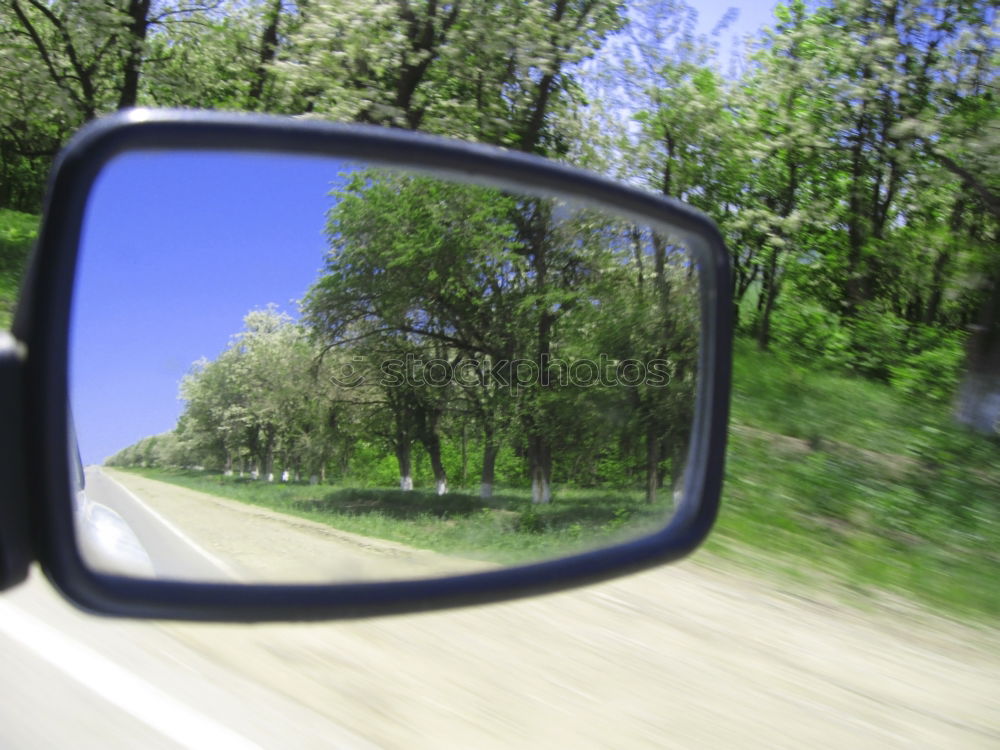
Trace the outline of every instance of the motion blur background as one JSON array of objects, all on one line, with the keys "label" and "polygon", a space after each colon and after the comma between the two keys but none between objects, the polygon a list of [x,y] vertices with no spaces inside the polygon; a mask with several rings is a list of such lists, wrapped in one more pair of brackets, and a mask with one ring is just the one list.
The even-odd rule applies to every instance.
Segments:
[{"label": "motion blur background", "polygon": [[[579,747],[747,746],[985,746],[1000,742],[1000,661],[997,646],[1000,455],[1000,274],[996,8],[988,2],[835,0],[689,7],[680,2],[310,1],[4,0],[0,10],[0,314],[8,325],[26,255],[36,235],[46,174],[58,149],[81,124],[134,104],[257,111],[406,128],[505,146],[578,165],[694,204],[719,223],[732,254],[737,331],[732,422],[722,515],[708,546],[682,565],[539,600],[448,613],[344,624],[266,627],[155,625],[88,620],[65,607],[37,580],[5,597],[0,622],[10,663],[1,733],[12,747],[199,745],[213,739],[271,747],[300,731],[299,746],[468,747],[565,745]],[[117,447],[127,472],[246,502],[262,491],[255,482],[188,470],[170,422]],[[447,553],[447,532],[404,524],[368,534]],[[526,497],[507,533],[535,539],[553,530],[553,520]],[[284,487],[303,496],[351,487],[332,476],[325,484]],[[416,491],[433,488],[433,472],[417,461]],[[452,464],[452,490],[475,497],[479,477],[457,484]],[[55,693],[65,696],[66,722],[50,721]],[[625,461],[600,468],[608,476],[632,476]],[[509,491],[524,494],[529,479],[513,477]],[[619,517],[639,511],[622,501]]]}]

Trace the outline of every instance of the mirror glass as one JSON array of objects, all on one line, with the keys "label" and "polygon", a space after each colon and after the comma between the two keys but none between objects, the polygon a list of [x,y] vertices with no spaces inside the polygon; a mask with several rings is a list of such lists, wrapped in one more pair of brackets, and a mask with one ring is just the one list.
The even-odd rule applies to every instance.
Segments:
[{"label": "mirror glass", "polygon": [[698,264],[666,227],[650,228],[590,204],[340,160],[268,154],[150,151],[120,155],[100,173],[86,206],[72,314],[70,395],[79,453],[73,513],[85,562],[102,572],[188,581],[327,583],[433,577],[538,561],[619,542],[664,526],[680,503],[694,411],[700,318]]}]

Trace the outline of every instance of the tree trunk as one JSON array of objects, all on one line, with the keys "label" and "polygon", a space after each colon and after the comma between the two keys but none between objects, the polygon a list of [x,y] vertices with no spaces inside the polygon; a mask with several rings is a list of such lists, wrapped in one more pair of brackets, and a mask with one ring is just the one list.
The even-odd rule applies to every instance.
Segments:
[{"label": "tree trunk", "polygon": [[[922,316],[922,322],[927,325],[932,325],[936,323],[945,286],[945,274],[950,264],[952,247],[949,242],[939,253],[933,266],[931,288],[931,294]],[[963,215],[966,205],[966,201],[964,195],[959,195],[953,206],[949,224],[953,236],[959,236],[963,228]]]},{"label": "tree trunk", "polygon": [[461,466],[460,485],[464,488],[467,483],[468,464],[467,445],[467,437],[466,424],[463,420],[461,428],[460,444],[461,448]]},{"label": "tree trunk", "polygon": [[660,485],[659,468],[660,453],[659,446],[659,437],[651,419],[646,429],[646,502],[653,505],[656,501],[658,489]]},{"label": "tree trunk", "polygon": [[435,480],[436,491],[438,495],[444,495],[447,491],[447,478],[441,455],[440,437],[435,433],[431,433],[423,442],[429,456]]},{"label": "tree trunk", "polygon": [[689,446],[689,442],[690,436],[679,439],[674,435],[671,448],[660,451],[665,455],[670,455],[670,476],[671,480],[670,484],[674,491],[675,499],[683,488],[684,477],[686,472],[687,451]]},{"label": "tree trunk", "polygon": [[400,20],[406,23],[405,31],[411,54],[404,56],[404,61],[399,70],[396,84],[395,105],[403,112],[409,129],[418,129],[424,116],[424,107],[413,107],[413,98],[428,69],[437,58],[440,47],[445,41],[446,34],[456,21],[461,7],[461,3],[452,3],[447,9],[447,15],[442,18],[437,12],[437,4],[433,1],[426,6],[427,17],[421,21],[404,1],[401,5]]},{"label": "tree trunk", "polygon": [[[845,313],[852,318],[859,308],[868,298],[863,252],[866,240],[865,231],[868,216],[865,216],[862,183],[865,175],[864,162],[864,151],[868,130],[867,102],[864,102],[856,126],[856,131],[851,150],[851,181],[848,197],[848,261],[846,278],[844,285]],[[870,77],[866,68],[865,79]]]},{"label": "tree trunk", "polygon": [[955,415],[956,420],[979,432],[996,435],[1000,432],[1000,274],[993,280],[992,289],[981,310],[980,319],[968,343],[967,356],[967,370],[958,393]]},{"label": "tree trunk", "polygon": [[771,320],[775,302],[778,295],[778,272],[777,261],[778,251],[774,248],[766,277],[766,286],[762,293],[764,297],[764,303],[757,331],[757,343],[759,349],[765,350],[769,348],[771,332]]},{"label": "tree trunk", "polygon": [[282,0],[275,0],[269,12],[268,21],[262,33],[260,47],[258,55],[258,65],[253,75],[247,95],[253,109],[262,109],[263,97],[268,75],[268,67],[275,59],[278,43],[278,27],[281,15],[281,8]]},{"label": "tree trunk", "polygon": [[484,447],[480,491],[480,498],[487,499],[492,497],[495,478],[495,466],[496,460],[499,450],[499,446],[493,441],[492,437],[487,437]]},{"label": "tree trunk", "polygon": [[534,435],[530,438],[528,455],[532,486],[532,503],[537,504],[546,504],[551,502],[551,451],[547,441],[543,436]]},{"label": "tree trunk", "polygon": [[950,261],[950,256],[946,248],[939,252],[932,269],[931,293],[920,320],[926,325],[934,325],[937,320],[945,286],[944,276]]},{"label": "tree trunk", "polygon": [[541,465],[536,465],[532,471],[532,504],[547,504],[551,502],[551,485],[549,476]]},{"label": "tree trunk", "polygon": [[136,106],[142,67],[144,46],[147,35],[149,24],[148,18],[152,0],[131,0],[126,12],[130,18],[129,29],[129,48],[125,57],[122,84],[119,94],[118,108],[122,109]]},{"label": "tree trunk", "polygon": [[274,482],[274,449],[270,444],[267,450],[265,461],[266,461],[263,474],[266,476],[268,482]]},{"label": "tree trunk", "polygon": [[411,445],[409,441],[401,441],[396,444],[395,451],[399,468],[400,482],[400,489],[406,491],[413,490],[413,485],[411,459]]}]

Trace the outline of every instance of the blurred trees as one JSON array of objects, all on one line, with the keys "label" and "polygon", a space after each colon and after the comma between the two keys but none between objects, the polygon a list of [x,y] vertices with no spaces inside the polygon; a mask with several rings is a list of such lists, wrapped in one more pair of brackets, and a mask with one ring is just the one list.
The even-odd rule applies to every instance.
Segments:
[{"label": "blurred trees", "polygon": [[18,294],[17,283],[23,261],[33,244],[38,231],[38,216],[0,208],[0,328],[6,328],[11,322]]},{"label": "blurred trees", "polygon": [[[958,417],[984,431],[994,431],[1000,417],[1000,168],[995,4],[979,0],[821,0],[813,5],[797,0],[776,7],[773,26],[759,36],[740,69],[726,76],[718,68],[714,41],[694,33],[694,11],[681,0],[499,0],[392,0],[0,0],[0,208],[37,213],[50,160],[77,127],[96,116],[133,104],[267,111],[424,130],[583,163],[700,207],[720,223],[733,255],[735,308],[741,331],[766,347],[889,382],[902,390],[944,400],[959,395]],[[558,419],[546,412],[544,388],[534,410],[504,412],[496,395],[470,385],[462,397],[482,434],[484,468],[494,462],[500,434],[512,424]],[[462,314],[478,321],[472,349],[432,338],[452,358],[487,349],[499,335],[481,321],[497,316],[513,325],[515,297],[471,295]],[[546,263],[548,219],[509,213],[519,243],[519,273],[538,273]],[[432,419],[398,433],[432,446],[441,423]],[[543,495],[552,445],[518,448],[533,455]],[[570,294],[578,282],[567,277],[546,286],[545,295]],[[551,322],[540,314],[533,329],[537,338]],[[449,281],[471,290],[469,277]],[[390,335],[379,346],[402,346]],[[405,255],[399,268],[421,260]]]},{"label": "blurred trees", "polygon": [[990,3],[957,1],[880,3],[867,0],[831,0],[808,6],[800,1],[776,7],[774,26],[761,34],[740,77],[724,79],[712,68],[712,39],[696,37],[683,5],[667,0],[644,0],[625,34],[602,49],[598,93],[605,97],[628,91],[632,124],[620,128],[615,147],[619,175],[693,203],[715,217],[727,238],[733,258],[736,312],[740,330],[755,337],[761,347],[888,381],[905,391],[942,400],[954,396],[969,343],[959,416],[989,432],[1000,418],[1000,361],[996,290],[1000,285],[997,233],[998,143],[996,10]]},{"label": "blurred trees", "polygon": [[263,111],[396,126],[498,144],[557,157],[571,149],[575,127],[568,114],[581,99],[574,66],[594,53],[606,37],[625,23],[623,3],[618,0],[503,1],[361,0],[0,0],[0,207],[40,214],[45,180],[53,158],[74,131],[92,118],[133,105]]}]

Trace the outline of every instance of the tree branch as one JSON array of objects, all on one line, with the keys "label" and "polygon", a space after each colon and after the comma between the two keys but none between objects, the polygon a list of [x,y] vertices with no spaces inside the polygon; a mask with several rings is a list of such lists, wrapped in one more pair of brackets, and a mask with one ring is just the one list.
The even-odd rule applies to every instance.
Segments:
[{"label": "tree branch", "polygon": [[936,150],[924,140],[925,147],[929,155],[940,162],[946,169],[956,175],[982,199],[987,208],[996,219],[1000,220],[1000,197],[980,178],[948,156]]},{"label": "tree branch", "polygon": [[59,73],[54,64],[48,50],[36,29],[24,12],[17,0],[13,0],[11,4],[15,14],[40,55],[54,83],[68,94],[78,105],[82,105],[73,88],[65,85],[65,76]]}]

